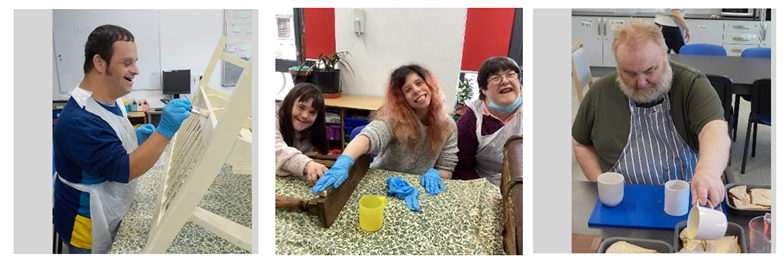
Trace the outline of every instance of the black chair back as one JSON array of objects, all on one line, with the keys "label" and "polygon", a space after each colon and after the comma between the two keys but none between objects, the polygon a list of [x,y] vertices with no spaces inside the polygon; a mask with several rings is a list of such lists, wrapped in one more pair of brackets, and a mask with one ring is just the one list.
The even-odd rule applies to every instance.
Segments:
[{"label": "black chair back", "polygon": [[717,93],[721,101],[724,110],[724,114],[725,120],[729,122],[731,121],[732,105],[732,94],[733,81],[729,77],[725,76],[706,74],[711,84]]},{"label": "black chair back", "polygon": [[760,114],[771,118],[771,79],[767,78],[763,79],[756,79],[752,85],[752,93],[751,110],[752,114]]}]

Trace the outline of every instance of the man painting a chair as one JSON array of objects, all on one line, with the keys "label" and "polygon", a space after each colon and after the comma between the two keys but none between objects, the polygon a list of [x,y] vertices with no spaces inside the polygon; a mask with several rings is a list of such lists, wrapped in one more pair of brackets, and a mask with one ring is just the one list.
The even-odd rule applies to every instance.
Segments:
[{"label": "man painting a chair", "polygon": [[624,175],[627,184],[660,185],[671,179],[679,179],[691,182],[692,204],[717,206],[725,197],[723,179],[729,156],[730,144],[722,104],[706,76],[692,67],[667,60],[668,48],[659,27],[653,23],[635,20],[616,31],[612,47],[617,63],[617,70],[597,80],[582,101],[572,128],[574,151],[578,162],[588,180],[595,181],[602,172],[616,172]]}]

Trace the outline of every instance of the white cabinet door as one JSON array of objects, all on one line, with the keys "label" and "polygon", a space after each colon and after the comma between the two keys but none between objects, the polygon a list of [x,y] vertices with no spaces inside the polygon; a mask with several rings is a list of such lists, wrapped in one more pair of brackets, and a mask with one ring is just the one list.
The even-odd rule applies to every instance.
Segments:
[{"label": "white cabinet door", "polygon": [[722,45],[723,43],[722,35],[723,31],[723,22],[718,20],[690,19],[686,19],[688,26],[689,24],[691,38],[687,44],[693,44],[702,43],[707,44]]},{"label": "white cabinet door", "polygon": [[764,28],[760,29],[760,47],[771,47],[771,40],[770,42],[771,36],[771,23],[770,21],[766,21],[763,23],[763,27]]},{"label": "white cabinet door", "polygon": [[762,23],[759,21],[730,21],[724,20],[724,32],[727,33],[731,32],[746,33],[758,33]]},{"label": "white cabinet door", "polygon": [[600,30],[602,29],[600,26],[602,21],[602,17],[578,16],[572,16],[572,42],[579,40],[583,40],[589,65],[592,66],[603,66],[603,39]]},{"label": "white cabinet door", "polygon": [[[639,18],[623,17],[605,17],[604,26],[606,26],[606,33],[603,37],[604,39],[604,57],[603,55],[604,66],[609,67],[616,67],[617,64],[612,49],[612,44],[614,40],[614,33],[615,31],[631,21]],[[654,18],[640,18],[647,21],[654,23]]]},{"label": "white cabinet door", "polygon": [[724,44],[723,46],[727,52],[727,56],[731,56],[740,57],[744,49],[759,47],[759,45],[757,44]]}]

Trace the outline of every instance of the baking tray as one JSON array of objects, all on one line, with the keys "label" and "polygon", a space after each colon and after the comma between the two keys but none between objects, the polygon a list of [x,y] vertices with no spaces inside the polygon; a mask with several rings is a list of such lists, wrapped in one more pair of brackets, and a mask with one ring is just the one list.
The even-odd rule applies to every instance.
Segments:
[{"label": "baking tray", "polygon": [[605,253],[607,249],[614,243],[620,241],[624,241],[644,248],[653,249],[661,253],[673,253],[672,245],[664,241],[658,240],[644,239],[624,237],[613,237],[604,240],[600,246],[598,253]]},{"label": "baking tray", "polygon": [[[725,233],[725,236],[737,236],[740,247],[741,253],[748,253],[747,240],[745,234],[745,230],[739,225],[733,222],[728,221],[727,230]],[[682,221],[677,224],[674,231],[674,252],[679,252],[683,248],[683,244],[679,237],[681,230],[686,228],[687,221]]]},{"label": "baking tray", "polygon": [[771,185],[759,185],[736,183],[730,183],[725,186],[725,201],[729,212],[735,215],[744,216],[762,216],[766,213],[770,213],[771,211],[770,209],[766,210],[760,210],[742,209],[736,208],[729,192],[730,189],[736,186],[743,185],[747,185],[747,193],[750,189],[757,188],[762,188],[771,189]]}]

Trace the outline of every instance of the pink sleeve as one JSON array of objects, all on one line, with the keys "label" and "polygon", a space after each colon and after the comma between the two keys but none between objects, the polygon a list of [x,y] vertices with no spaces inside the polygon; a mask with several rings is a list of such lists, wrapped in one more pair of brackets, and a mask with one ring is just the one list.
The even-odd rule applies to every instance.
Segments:
[{"label": "pink sleeve", "polygon": [[276,165],[276,175],[283,176],[302,176],[306,164],[312,160],[296,148],[288,146],[282,136],[278,122],[278,118],[276,113],[275,125],[276,125],[275,137]]}]

